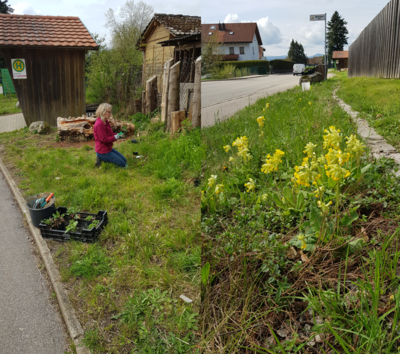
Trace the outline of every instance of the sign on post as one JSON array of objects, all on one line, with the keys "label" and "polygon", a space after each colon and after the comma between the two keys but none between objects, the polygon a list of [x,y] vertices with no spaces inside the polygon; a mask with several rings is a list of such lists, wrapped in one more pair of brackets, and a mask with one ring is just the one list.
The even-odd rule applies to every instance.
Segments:
[{"label": "sign on post", "polygon": [[310,15],[310,21],[325,21],[325,14],[321,14],[319,15]]},{"label": "sign on post", "polygon": [[27,77],[26,70],[25,59],[11,59],[12,65],[13,80],[14,79],[26,79]]}]

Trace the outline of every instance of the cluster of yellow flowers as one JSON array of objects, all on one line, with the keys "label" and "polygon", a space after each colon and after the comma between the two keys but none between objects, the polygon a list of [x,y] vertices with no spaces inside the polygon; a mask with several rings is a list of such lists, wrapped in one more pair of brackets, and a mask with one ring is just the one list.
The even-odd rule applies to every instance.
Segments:
[{"label": "cluster of yellow flowers", "polygon": [[268,104],[267,102],[266,106],[267,107],[263,109],[263,111],[267,111],[265,110],[268,109],[270,106],[269,102]]},{"label": "cluster of yellow flowers", "polygon": [[262,166],[261,171],[267,174],[276,171],[278,171],[279,167],[279,164],[282,163],[282,158],[285,154],[284,152],[278,149],[277,148],[275,152],[272,157],[269,153],[267,156],[266,163]]},{"label": "cluster of yellow flowers", "polygon": [[261,116],[257,118],[257,122],[260,128],[262,128],[264,126],[265,120],[264,116]]},{"label": "cluster of yellow flowers", "polygon": [[321,176],[318,169],[319,165],[318,159],[316,157],[315,152],[312,157],[311,162],[309,162],[309,157],[305,157],[301,166],[295,166],[295,170],[293,182],[298,185],[303,185],[309,187],[311,182],[312,183],[316,182]]},{"label": "cluster of yellow flowers", "polygon": [[247,189],[247,191],[248,193],[253,190],[255,190],[255,184],[253,179],[251,178],[249,178],[249,182],[244,184]]},{"label": "cluster of yellow flowers", "polygon": [[[250,151],[248,147],[248,139],[245,135],[241,137],[236,139],[232,144],[232,146],[236,146],[238,150],[237,155],[241,157],[245,163],[249,161],[252,157],[250,153],[248,152]],[[230,145],[227,145],[223,147],[226,152],[228,152],[232,149]],[[229,161],[233,161],[235,160],[232,156],[231,158],[230,156]]]},{"label": "cluster of yellow flowers", "polygon": [[[213,187],[216,182],[217,178],[217,175],[211,175],[211,176],[208,180],[208,185],[209,187]],[[224,185],[222,184],[217,184],[215,189],[215,193],[218,194],[223,192],[223,189]]]}]

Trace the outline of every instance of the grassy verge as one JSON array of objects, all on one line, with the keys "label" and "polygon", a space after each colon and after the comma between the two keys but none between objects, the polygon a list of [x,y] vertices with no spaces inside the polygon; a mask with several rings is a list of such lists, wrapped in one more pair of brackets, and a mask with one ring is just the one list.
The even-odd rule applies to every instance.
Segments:
[{"label": "grassy verge", "polygon": [[[199,285],[200,247],[199,241],[200,223],[199,187],[194,187],[193,181],[199,175],[201,162],[204,154],[199,131],[193,131],[172,139],[160,130],[158,125],[152,125],[145,134],[141,134],[137,146],[129,141],[120,143],[115,147],[128,158],[128,169],[122,169],[110,164],[104,164],[99,168],[94,168],[95,152],[91,146],[59,148],[54,132],[47,136],[30,135],[27,128],[16,132],[0,134],[1,156],[11,171],[20,189],[25,196],[47,191],[55,193],[57,205],[95,213],[100,210],[106,210],[109,215],[109,222],[95,244],[72,242],[61,243],[48,241],[73,305],[85,331],[84,343],[95,353],[180,353],[195,352],[199,306],[200,302]],[[132,150],[138,151],[145,158],[133,159]],[[180,298],[182,294],[194,301],[188,304]]]},{"label": "grassy verge", "polygon": [[10,114],[21,113],[22,111],[19,107],[15,107],[15,105],[18,101],[18,100],[15,94],[11,94],[4,96],[0,93],[0,115]]},{"label": "grassy verge", "polygon": [[374,127],[376,131],[380,134],[391,144],[398,149],[400,148],[400,104],[398,100],[398,96],[400,91],[400,83],[398,79],[387,79],[360,77],[348,79],[347,72],[338,74],[338,79],[340,79],[340,88],[337,93],[347,104],[351,105],[354,110],[360,112],[360,118],[366,119],[371,127]]},{"label": "grassy verge", "polygon": [[[201,314],[202,345],[206,353],[395,353],[399,344],[397,331],[400,292],[396,269],[400,254],[397,234],[400,191],[395,187],[399,180],[391,173],[395,162],[387,160],[374,161],[356,138],[356,129],[350,118],[332,99],[332,92],[339,82],[340,77],[312,86],[312,91],[304,92],[297,88],[262,99],[241,111],[232,119],[203,130],[203,138],[208,148],[204,165],[205,180],[202,187],[202,307]],[[346,143],[353,133],[352,144]]]}]

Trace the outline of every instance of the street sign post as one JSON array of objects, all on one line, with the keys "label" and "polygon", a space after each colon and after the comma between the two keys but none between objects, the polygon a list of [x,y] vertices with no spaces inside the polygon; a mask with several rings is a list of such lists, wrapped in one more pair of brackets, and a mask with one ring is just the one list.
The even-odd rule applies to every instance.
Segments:
[{"label": "street sign post", "polygon": [[324,14],[310,15],[310,21],[325,21],[325,49],[324,53],[325,75],[325,79],[327,79],[327,62],[326,45],[326,13]]},{"label": "street sign post", "polygon": [[11,59],[12,65],[13,80],[14,79],[26,79],[27,77],[25,61],[25,59]]}]

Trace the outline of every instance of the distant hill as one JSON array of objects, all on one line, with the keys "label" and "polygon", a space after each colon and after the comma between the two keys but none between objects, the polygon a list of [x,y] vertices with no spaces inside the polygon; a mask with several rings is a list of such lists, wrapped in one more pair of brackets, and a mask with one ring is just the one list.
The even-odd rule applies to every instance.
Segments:
[{"label": "distant hill", "polygon": [[[280,56],[267,56],[267,59],[268,61],[278,59],[284,59],[288,56],[287,55],[284,55]],[[317,53],[317,54],[310,56],[307,57],[309,58],[320,57],[324,55],[322,54]]]}]

